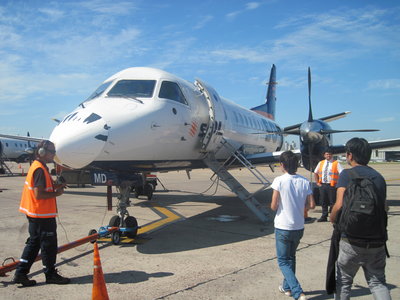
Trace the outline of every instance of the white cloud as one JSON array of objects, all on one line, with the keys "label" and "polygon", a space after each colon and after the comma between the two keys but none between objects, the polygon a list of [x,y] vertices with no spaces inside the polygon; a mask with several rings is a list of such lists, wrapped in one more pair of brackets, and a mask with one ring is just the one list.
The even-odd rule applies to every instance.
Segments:
[{"label": "white cloud", "polygon": [[381,89],[385,90],[394,89],[400,89],[400,79],[382,79],[380,80],[376,80],[368,82],[368,89]]},{"label": "white cloud", "polygon": [[38,11],[49,17],[52,21],[55,21],[63,17],[64,16],[64,12],[58,9],[48,8],[39,8]]},{"label": "white cloud", "polygon": [[14,28],[8,25],[4,25],[0,24],[0,52],[2,50],[1,49],[19,47],[23,44],[22,43],[23,38],[19,34],[15,32]]},{"label": "white cloud", "polygon": [[208,23],[214,19],[214,17],[210,15],[206,15],[206,16],[201,17],[201,19],[194,27],[194,29],[200,29],[202,28]]},{"label": "white cloud", "polygon": [[384,118],[376,119],[375,122],[384,123],[396,121],[396,118],[394,117],[382,117]]},{"label": "white cloud", "polygon": [[245,4],[245,8],[241,10],[234,11],[227,14],[226,13],[226,18],[230,20],[232,20],[238,16],[239,15],[249,10],[253,10],[258,8],[259,6],[260,8],[261,3],[257,2],[249,2]]},{"label": "white cloud", "polygon": [[221,60],[219,61],[224,61],[228,62],[230,60],[243,60],[254,63],[265,62],[267,62],[270,58],[270,56],[261,50],[252,49],[248,48],[241,48],[239,49],[221,49],[213,50],[209,53],[213,56],[217,57]]},{"label": "white cloud", "polygon": [[102,0],[93,0],[89,1],[82,1],[81,6],[86,8],[94,12],[103,14],[116,15],[124,15],[132,13],[132,11],[136,9],[136,7],[134,1],[114,1],[110,0],[106,1]]},{"label": "white cloud", "polygon": [[258,2],[250,2],[246,4],[246,10],[250,10],[257,9],[261,4]]},{"label": "white cloud", "polygon": [[[0,102],[2,105],[11,104],[16,104],[21,101],[27,101],[28,103],[32,103],[34,99],[48,95],[53,95],[55,98],[58,95],[69,95],[83,93],[87,94],[87,87],[89,82],[93,81],[93,75],[85,73],[49,74],[26,72],[18,72],[18,70],[13,70],[9,69],[9,76],[5,77],[0,77],[0,89],[2,92],[0,95]],[[98,84],[93,82],[92,82],[94,90],[94,84]]]},{"label": "white cloud", "polygon": [[[275,27],[279,37],[273,40],[266,40],[253,46],[249,45],[246,49],[239,45],[234,45],[224,49],[220,48],[210,53],[219,57],[224,56],[227,62],[229,58],[235,60],[239,59],[249,62],[271,62],[295,65],[302,61],[306,61],[310,64],[321,63],[330,64],[345,63],[349,60],[361,57],[374,57],[380,55],[399,57],[400,41],[400,25],[390,21],[389,16],[395,12],[386,10],[369,8],[357,10],[336,10],[317,15],[304,15],[284,21]],[[235,17],[244,10],[230,13],[230,17]]]}]

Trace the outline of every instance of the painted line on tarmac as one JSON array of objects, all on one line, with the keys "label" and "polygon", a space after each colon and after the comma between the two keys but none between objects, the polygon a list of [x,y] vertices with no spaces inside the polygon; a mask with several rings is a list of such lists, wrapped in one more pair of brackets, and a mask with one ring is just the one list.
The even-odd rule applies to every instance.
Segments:
[{"label": "painted line on tarmac", "polygon": [[171,223],[184,219],[184,217],[170,209],[163,207],[157,205],[152,203],[150,208],[160,216],[162,218],[159,220],[157,220],[143,226],[138,230],[138,234],[149,233],[151,232],[162,228],[168,224]]}]

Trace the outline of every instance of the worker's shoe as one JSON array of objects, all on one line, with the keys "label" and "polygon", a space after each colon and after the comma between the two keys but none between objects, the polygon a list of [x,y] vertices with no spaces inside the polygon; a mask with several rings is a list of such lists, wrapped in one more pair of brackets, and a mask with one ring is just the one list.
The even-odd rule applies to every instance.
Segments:
[{"label": "worker's shoe", "polygon": [[36,281],[34,280],[29,279],[27,275],[25,274],[15,274],[13,280],[14,283],[18,284],[22,284],[22,286],[27,287],[36,285]]},{"label": "worker's shoe", "polygon": [[46,274],[45,273],[46,279],[46,283],[49,284],[59,284],[61,285],[70,283],[70,279],[59,275],[57,270],[54,270],[54,272]]}]

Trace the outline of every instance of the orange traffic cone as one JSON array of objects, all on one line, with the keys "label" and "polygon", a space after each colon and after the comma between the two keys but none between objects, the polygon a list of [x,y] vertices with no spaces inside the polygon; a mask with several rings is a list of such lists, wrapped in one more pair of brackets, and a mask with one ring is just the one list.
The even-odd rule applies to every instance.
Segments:
[{"label": "orange traffic cone", "polygon": [[24,170],[21,165],[20,163],[18,166],[18,167],[21,171],[21,175],[23,176],[24,174]]},{"label": "orange traffic cone", "polygon": [[92,300],[109,300],[108,294],[102,269],[97,242],[95,242],[94,245],[94,262],[93,281],[92,296]]}]

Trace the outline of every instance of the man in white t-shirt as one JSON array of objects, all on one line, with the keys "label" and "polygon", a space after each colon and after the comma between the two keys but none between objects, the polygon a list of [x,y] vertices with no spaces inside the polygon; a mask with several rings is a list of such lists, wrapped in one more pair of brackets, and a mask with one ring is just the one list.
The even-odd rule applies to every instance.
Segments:
[{"label": "man in white t-shirt", "polygon": [[283,283],[279,287],[279,291],[300,300],[305,300],[307,299],[295,275],[296,257],[296,251],[304,231],[304,208],[313,209],[315,204],[310,183],[306,178],[296,173],[298,166],[298,158],[292,151],[284,151],[280,157],[280,164],[284,175],[275,178],[272,184],[273,192],[271,205],[271,209],[277,211],[274,221],[276,245],[278,264],[284,277]]}]

